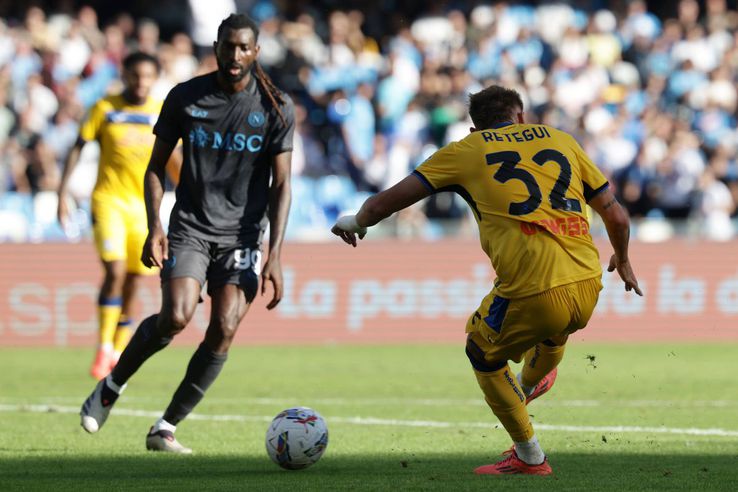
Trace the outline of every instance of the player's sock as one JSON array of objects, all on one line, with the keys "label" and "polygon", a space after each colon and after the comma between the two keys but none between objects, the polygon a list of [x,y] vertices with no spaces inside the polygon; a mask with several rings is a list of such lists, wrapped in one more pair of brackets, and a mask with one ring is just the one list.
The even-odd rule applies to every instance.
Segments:
[{"label": "player's sock", "polygon": [[122,353],[119,361],[111,373],[113,379],[116,384],[121,385],[125,384],[128,380],[140,367],[148,358],[168,345],[172,339],[171,337],[162,337],[158,332],[156,327],[158,314],[149,317],[142,321],[126,348]]},{"label": "player's sock", "polygon": [[227,354],[216,354],[203,342],[193,355],[190,361],[184,378],[175,393],[169,406],[164,414],[163,419],[175,426],[187,416],[201,400],[207,390],[219,374],[227,358]]},{"label": "player's sock", "polygon": [[113,348],[113,355],[115,360],[118,360],[123,351],[129,342],[131,337],[131,329],[132,321],[129,317],[122,316],[118,322],[114,337]]},{"label": "player's sock", "polygon": [[176,426],[168,422],[162,417],[157,420],[154,425],[150,430],[150,434],[156,433],[162,430],[168,431],[172,433],[176,432]]},{"label": "player's sock", "polygon": [[122,306],[122,297],[116,297],[106,298],[101,295],[98,299],[98,313],[99,343],[100,347],[110,347],[112,350],[117,325],[121,314]]},{"label": "player's sock", "polygon": [[125,387],[125,385],[119,385],[113,381],[111,375],[108,375],[105,379],[105,383],[102,387],[101,393],[101,397],[103,402],[107,402],[105,406],[115,403],[118,397]]},{"label": "player's sock", "polygon": [[522,381],[522,372],[517,374],[516,378],[517,378],[518,383],[525,394],[526,396],[530,396],[533,392],[534,391],[536,386],[535,385],[531,386],[525,385]]},{"label": "player's sock", "polygon": [[530,395],[538,383],[550,372],[558,366],[564,355],[565,349],[565,345],[555,345],[549,341],[545,341],[537,344],[525,354],[525,362],[522,371],[519,375],[519,382],[522,387],[526,391],[526,395]]},{"label": "player's sock", "polygon": [[515,442],[527,442],[534,437],[533,429],[525,405],[525,396],[516,379],[511,373],[509,366],[506,364],[503,368],[492,372],[485,372],[474,370],[478,382],[485,396],[486,401],[496,416]]},{"label": "player's sock", "polygon": [[526,442],[515,442],[514,444],[516,453],[521,460],[530,465],[538,465],[543,463],[545,459],[545,455],[536,437],[534,436]]}]

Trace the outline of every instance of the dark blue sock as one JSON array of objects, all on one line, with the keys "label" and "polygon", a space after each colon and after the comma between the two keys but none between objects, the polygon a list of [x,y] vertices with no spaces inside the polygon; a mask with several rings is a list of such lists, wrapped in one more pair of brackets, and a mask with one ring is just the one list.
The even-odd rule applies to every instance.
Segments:
[{"label": "dark blue sock", "polygon": [[190,361],[184,378],[175,393],[163,417],[169,424],[176,425],[188,415],[200,401],[207,390],[219,374],[227,358],[227,354],[216,354],[202,342],[193,355]]},{"label": "dark blue sock", "polygon": [[121,355],[120,359],[111,373],[113,381],[118,385],[123,386],[148,358],[168,345],[172,339],[171,337],[163,337],[158,334],[156,326],[158,314],[149,317],[142,321],[129,343]]}]

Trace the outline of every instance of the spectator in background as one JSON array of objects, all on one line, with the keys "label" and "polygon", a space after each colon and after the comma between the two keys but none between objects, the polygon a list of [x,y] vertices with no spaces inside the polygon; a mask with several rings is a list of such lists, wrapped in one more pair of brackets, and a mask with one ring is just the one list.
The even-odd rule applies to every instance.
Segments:
[{"label": "spectator in background", "polygon": [[349,173],[358,189],[363,189],[367,188],[366,169],[368,164],[372,158],[374,153],[375,124],[374,111],[371,103],[374,93],[374,86],[369,83],[361,83],[358,87],[356,93],[347,100],[346,113],[341,123],[341,130],[349,158]]},{"label": "spectator in background", "polygon": [[707,168],[701,177],[700,184],[699,215],[703,220],[703,228],[706,239],[721,241],[731,240],[734,233],[734,226],[730,219],[731,214],[736,210],[736,204],[730,190],[727,185],[717,179],[712,168]]},{"label": "spectator in background", "polygon": [[196,56],[200,58],[212,53],[213,49],[212,38],[212,33],[216,32],[221,20],[237,10],[234,0],[210,0],[206,1],[196,0],[188,0],[188,3],[191,15],[191,29],[190,34],[194,44]]},{"label": "spectator in background", "polygon": [[[294,3],[283,13],[270,0],[190,0],[191,24],[175,30],[157,8],[144,9],[157,22],[124,14],[101,20],[94,9],[85,5],[75,14],[31,7],[7,26],[0,22],[0,68],[9,74],[7,120],[19,121],[31,91],[40,95],[23,128],[15,123],[12,134],[36,131],[44,141],[47,126],[56,116],[50,113],[47,87],[56,99],[58,112],[68,104],[90,106],[108,92],[119,91],[119,67],[122,56],[139,47],[157,55],[164,70],[154,92],[160,95],[185,78],[215,69],[210,36],[216,24],[234,9],[251,11],[261,23],[264,66],[305,110],[304,136],[313,157],[306,162],[305,175],[318,180],[324,175],[353,173],[354,182],[363,186],[389,185],[423,159],[424,150],[445,144],[450,135],[463,136],[465,96],[485,85],[498,82],[516,87],[524,98],[531,121],[551,124],[574,134],[586,150],[601,156],[602,169],[618,182],[629,183],[628,195],[641,215],[664,213],[698,217],[701,169],[720,144],[734,142],[724,150],[729,162],[735,162],[738,134],[735,127],[738,73],[738,14],[723,0],[694,1],[682,0],[674,5],[674,18],[657,18],[643,0],[635,0],[622,7],[614,2],[598,2],[612,10],[586,10],[561,3],[535,6],[522,4],[448,8],[440,1],[412,7],[397,1],[395,13],[343,9],[334,2]],[[374,147],[377,139],[357,138],[363,132],[348,122],[359,113],[336,115],[336,101],[367,102],[356,95],[362,83],[373,89],[367,120],[373,117],[387,163],[381,153],[369,169],[356,150]],[[22,168],[33,160],[15,142],[4,149],[5,175],[26,175],[25,169],[10,173],[9,161]],[[654,137],[671,150],[645,167],[638,160]],[[692,165],[681,158],[672,163],[674,153],[697,157]],[[690,150],[680,149],[677,140],[688,133]],[[689,121],[688,126],[672,132],[675,121]],[[667,197],[661,190],[678,190],[676,199]],[[14,188],[14,179],[6,179],[6,187]],[[732,190],[732,180],[719,177]]]},{"label": "spectator in background", "polygon": [[78,122],[82,116],[82,109],[79,104],[69,103],[61,106],[51,123],[41,137],[40,142],[40,147],[44,160],[47,161],[46,167],[53,170],[62,169],[64,163],[64,159],[76,142],[78,134]]},{"label": "spectator in background", "polygon": [[129,50],[126,41],[126,34],[123,28],[118,24],[111,24],[106,26],[104,31],[105,41],[105,48],[106,54],[109,60],[117,65],[122,64],[123,59]]},{"label": "spectator in background", "polygon": [[156,56],[159,46],[159,27],[153,20],[147,19],[141,19],[137,25],[137,47],[138,51],[154,56]]},{"label": "spectator in background", "polygon": [[59,180],[59,169],[44,158],[41,141],[41,136],[34,126],[33,110],[27,107],[19,116],[19,125],[12,138],[7,148],[10,155],[10,166],[14,191],[31,194],[43,191],[50,191],[57,187]]},{"label": "spectator in background", "polygon": [[407,55],[400,52],[394,52],[389,54],[388,67],[388,75],[379,82],[377,89],[377,104],[381,130],[391,138],[397,130],[397,124],[405,112],[409,104],[420,85],[420,75],[419,68]]},{"label": "spectator in background", "polygon": [[309,117],[307,108],[298,104],[295,107],[295,122],[294,145],[292,167],[292,171],[293,175],[300,175],[311,178],[319,178],[327,175],[331,172],[326,168],[325,150],[316,133],[316,129],[311,122]]},{"label": "spectator in background", "polygon": [[[16,123],[15,113],[7,106],[8,96],[8,86],[7,77],[3,77],[3,74],[0,73],[0,149],[3,149]],[[2,154],[7,155],[4,151]]]}]

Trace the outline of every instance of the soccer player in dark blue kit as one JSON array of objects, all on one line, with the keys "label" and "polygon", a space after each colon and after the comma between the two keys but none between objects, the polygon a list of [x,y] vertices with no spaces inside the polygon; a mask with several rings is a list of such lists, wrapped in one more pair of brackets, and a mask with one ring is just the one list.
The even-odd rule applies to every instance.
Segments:
[{"label": "soccer player in dark blue kit", "polygon": [[[221,370],[237,328],[257,293],[261,275],[261,294],[265,295],[267,283],[272,283],[273,296],[266,308],[272,309],[282,300],[283,284],[280,256],[290,203],[290,175],[294,114],[292,101],[277,89],[258,64],[258,26],[248,16],[232,14],[220,24],[214,47],[219,70],[177,85],[167,96],[154,131],[156,137],[145,179],[145,196],[149,233],[141,256],[145,265],[161,267],[162,291],[162,310],[141,323],[111,374],[100,381],[81,409],[81,426],[91,434],[102,427],[113,405],[131,377],[150,356],[167,346],[175,335],[184,329],[192,317],[206,281],[212,307],[210,321],[203,341],[192,356],[183,379],[164,414],[150,430],[146,438],[146,449],[182,453],[192,452],[174,438],[175,427],[192,411]],[[159,217],[166,163],[180,138],[183,143],[184,159],[167,237],[163,232]],[[268,221],[270,228],[268,258],[261,269],[261,241]]]}]

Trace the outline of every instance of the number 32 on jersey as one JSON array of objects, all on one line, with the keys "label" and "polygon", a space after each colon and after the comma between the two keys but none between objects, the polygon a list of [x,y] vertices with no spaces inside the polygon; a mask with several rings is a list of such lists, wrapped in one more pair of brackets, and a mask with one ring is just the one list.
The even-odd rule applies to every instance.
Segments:
[{"label": "number 32 on jersey", "polygon": [[[521,157],[519,153],[514,151],[500,151],[486,154],[486,161],[489,166],[501,165],[492,177],[497,181],[504,184],[511,180],[521,181],[525,186],[529,195],[527,199],[521,202],[514,202],[509,205],[509,214],[513,216],[520,216],[530,214],[539,208],[542,202],[542,194],[540,186],[533,174],[526,170],[516,166],[520,163]],[[559,166],[560,171],[557,179],[548,197],[552,209],[570,212],[582,212],[582,207],[579,200],[566,197],[571,181],[571,165],[567,158],[557,150],[551,149],[545,149],[536,153],[532,159],[534,163],[542,167],[551,161]]]}]

